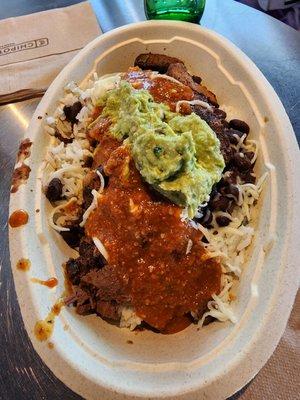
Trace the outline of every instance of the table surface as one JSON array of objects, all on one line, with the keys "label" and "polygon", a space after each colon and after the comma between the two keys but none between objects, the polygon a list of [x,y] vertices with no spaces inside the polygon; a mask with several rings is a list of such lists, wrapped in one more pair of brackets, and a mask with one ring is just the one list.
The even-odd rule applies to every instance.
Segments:
[{"label": "table surface", "polygon": [[[70,399],[74,400],[81,398],[70,390],[53,375],[36,354],[27,336],[21,317],[14,287],[9,258],[7,232],[7,224],[10,181],[19,141],[24,136],[27,126],[40,99],[35,99],[0,107],[0,166],[1,170],[0,189],[0,226],[1,232],[0,255],[0,283],[1,287],[0,308],[0,347],[2,353],[0,359],[0,399],[11,400]],[[283,103],[290,118],[299,142],[300,138],[300,115],[299,111],[300,99],[300,33],[284,24],[258,11],[232,1],[208,0],[201,24],[227,37],[248,55],[261,70],[272,85]],[[128,23],[145,20],[142,0],[90,0],[103,32]],[[294,354],[289,347],[284,348],[285,343],[283,338],[273,356],[253,382],[232,398],[278,399],[283,398],[279,393],[287,383],[285,378],[292,372],[283,367],[280,375],[275,378],[282,384],[277,386],[277,392],[263,398],[255,390],[256,381],[261,381],[266,373],[278,368],[278,362],[280,351],[293,360]],[[52,8],[65,6],[79,2],[75,0],[26,0],[12,0],[1,4],[0,19],[26,14]],[[245,396],[250,391],[256,397]],[[292,324],[296,317],[294,314]]]}]

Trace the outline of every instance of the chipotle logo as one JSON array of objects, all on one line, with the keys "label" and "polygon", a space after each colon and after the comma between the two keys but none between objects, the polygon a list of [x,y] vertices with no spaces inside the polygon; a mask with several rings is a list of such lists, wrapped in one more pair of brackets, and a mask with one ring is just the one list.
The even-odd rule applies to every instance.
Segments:
[{"label": "chipotle logo", "polygon": [[34,49],[35,48],[47,46],[49,43],[49,39],[47,38],[38,38],[40,39],[35,39],[16,44],[17,43],[12,43],[0,46],[0,56],[2,56],[17,52]]}]

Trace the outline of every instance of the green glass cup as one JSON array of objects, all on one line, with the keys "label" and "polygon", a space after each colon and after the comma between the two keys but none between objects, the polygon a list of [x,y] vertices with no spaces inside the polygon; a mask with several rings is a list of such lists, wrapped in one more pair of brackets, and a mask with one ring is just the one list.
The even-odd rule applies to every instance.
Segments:
[{"label": "green glass cup", "polygon": [[147,19],[174,20],[179,20],[191,22],[195,23],[199,23],[204,11],[205,5],[205,0],[144,0],[144,4],[145,12]]}]

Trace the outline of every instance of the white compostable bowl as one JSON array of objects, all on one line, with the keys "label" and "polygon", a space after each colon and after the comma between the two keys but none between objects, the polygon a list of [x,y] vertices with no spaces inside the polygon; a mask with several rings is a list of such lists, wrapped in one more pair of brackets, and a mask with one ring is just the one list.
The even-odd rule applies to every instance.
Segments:
[{"label": "white compostable bowl", "polygon": [[[10,231],[11,261],[17,293],[25,325],[35,349],[54,374],[73,390],[88,399],[164,398],[181,399],[224,399],[245,385],[260,369],[274,350],[284,330],[293,302],[298,283],[296,262],[299,258],[299,202],[299,184],[300,180],[297,145],[291,125],[282,105],[274,91],[262,74],[242,52],[227,40],[207,29],[183,22],[151,21],[126,26],[100,36],[88,45],[65,67],[46,92],[33,117],[26,136],[33,141],[31,156],[27,161],[32,170],[27,184],[20,187],[19,191],[11,196],[10,211],[22,208],[29,212],[29,224]],[[64,308],[56,321],[51,342],[55,345],[52,349],[35,338],[32,330],[37,320],[45,318],[51,307],[64,290],[64,279],[61,265],[74,253],[47,224],[47,202],[41,191],[41,166],[50,138],[42,131],[46,120],[37,118],[54,112],[59,98],[63,96],[63,87],[71,80],[79,82],[95,71],[100,75],[125,70],[132,65],[136,55],[151,51],[181,58],[191,72],[202,77],[205,85],[215,93],[221,105],[225,107],[229,118],[235,117],[247,121],[251,129],[251,137],[259,140],[260,150],[256,171],[258,176],[267,170],[269,174],[259,202],[255,238],[241,278],[237,300],[234,306],[238,321],[235,325],[230,323],[213,323],[200,330],[194,325],[175,335],[161,335],[148,331],[136,333],[110,325],[95,316],[80,317],[71,309]],[[30,282],[32,277],[47,279],[52,276],[58,277],[59,285],[52,290]],[[23,257],[31,259],[31,269],[27,274],[16,269],[16,262]]]}]

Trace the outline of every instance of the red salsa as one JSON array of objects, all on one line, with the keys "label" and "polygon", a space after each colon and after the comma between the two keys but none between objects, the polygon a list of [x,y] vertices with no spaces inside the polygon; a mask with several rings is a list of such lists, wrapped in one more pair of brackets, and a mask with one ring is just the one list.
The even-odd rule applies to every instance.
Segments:
[{"label": "red salsa", "polygon": [[[91,136],[99,141],[95,154],[93,168],[103,165],[105,174],[109,176],[109,184],[102,194],[97,207],[90,215],[85,226],[86,235],[100,239],[108,254],[108,263],[114,277],[129,299],[132,306],[139,317],[151,326],[164,333],[173,333],[183,329],[191,323],[190,311],[200,315],[204,312],[212,295],[220,292],[221,267],[218,261],[209,257],[201,242],[202,234],[181,219],[181,208],[171,203],[154,192],[142,179],[132,160],[129,150],[109,134],[110,122],[104,118],[98,128],[94,126]],[[162,77],[152,79],[151,71],[143,71],[133,67],[123,77],[137,89],[148,89],[155,101],[167,103],[173,111],[178,100],[192,100],[194,96],[191,88]]]}]

